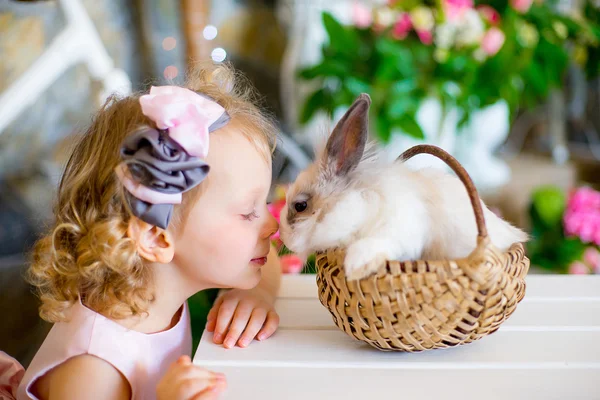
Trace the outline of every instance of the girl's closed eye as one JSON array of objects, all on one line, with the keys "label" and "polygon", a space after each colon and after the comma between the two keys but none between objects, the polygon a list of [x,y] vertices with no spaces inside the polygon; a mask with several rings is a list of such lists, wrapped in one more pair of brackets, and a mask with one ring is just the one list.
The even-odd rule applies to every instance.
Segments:
[{"label": "girl's closed eye", "polygon": [[247,214],[243,214],[242,217],[246,220],[251,221],[256,219],[260,217],[259,216],[256,212],[256,210],[253,210],[251,213]]}]

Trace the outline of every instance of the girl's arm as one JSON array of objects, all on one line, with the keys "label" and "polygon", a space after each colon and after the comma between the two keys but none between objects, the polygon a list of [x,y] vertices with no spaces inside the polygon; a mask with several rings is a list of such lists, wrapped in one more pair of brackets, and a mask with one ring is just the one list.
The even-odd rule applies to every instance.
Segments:
[{"label": "girl's arm", "polygon": [[67,399],[111,399],[126,400],[131,398],[130,386],[124,376],[115,368],[106,361],[90,355],[82,355],[70,359],[49,372],[38,384],[38,389],[41,399],[50,400]]},{"label": "girl's arm", "polygon": [[[44,395],[42,387],[38,397],[45,400],[66,399],[82,399],[103,400],[110,399],[125,400],[131,398],[131,389],[126,379],[111,365],[105,361],[90,355],[84,355],[70,359],[53,370],[43,379],[49,378],[48,396]],[[217,398],[226,387],[225,375],[212,372],[193,364],[188,356],[184,356],[172,365],[157,385],[157,400],[211,400]]]}]

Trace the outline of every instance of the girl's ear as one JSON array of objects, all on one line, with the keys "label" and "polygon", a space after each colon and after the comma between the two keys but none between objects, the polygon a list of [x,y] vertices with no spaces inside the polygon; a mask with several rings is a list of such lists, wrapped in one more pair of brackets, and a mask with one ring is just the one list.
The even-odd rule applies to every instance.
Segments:
[{"label": "girl's ear", "polygon": [[155,262],[165,264],[171,262],[174,256],[174,244],[172,236],[168,231],[147,223],[136,217],[132,216],[129,223],[126,235],[136,243],[137,250],[141,257],[151,262]]}]

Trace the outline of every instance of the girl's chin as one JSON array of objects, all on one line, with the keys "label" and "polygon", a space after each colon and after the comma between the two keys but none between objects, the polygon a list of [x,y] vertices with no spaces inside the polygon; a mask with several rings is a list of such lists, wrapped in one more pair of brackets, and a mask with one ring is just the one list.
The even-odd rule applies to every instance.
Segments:
[{"label": "girl's chin", "polygon": [[258,285],[261,279],[262,274],[261,273],[261,269],[253,266],[248,269],[248,273],[244,274],[238,282],[234,285],[230,286],[231,287],[243,290],[247,290],[252,289]]}]

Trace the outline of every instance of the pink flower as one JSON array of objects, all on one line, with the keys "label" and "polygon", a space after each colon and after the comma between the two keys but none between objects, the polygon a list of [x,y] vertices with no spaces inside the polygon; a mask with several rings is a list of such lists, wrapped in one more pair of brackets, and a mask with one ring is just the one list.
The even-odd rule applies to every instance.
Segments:
[{"label": "pink flower", "polygon": [[578,230],[581,223],[579,215],[575,213],[567,211],[563,217],[563,221],[564,231],[565,235],[570,236],[575,235]]},{"label": "pink flower", "polygon": [[412,27],[412,22],[408,13],[402,13],[396,22],[393,28],[392,32],[392,36],[396,39],[401,40],[406,38]]},{"label": "pink flower", "polygon": [[[277,200],[267,205],[268,211],[271,213],[278,223],[280,223],[280,217],[281,211],[284,207],[286,203],[285,197],[284,199]],[[280,231],[278,230],[271,238],[276,248],[280,249],[283,244],[280,238]]]},{"label": "pink flower", "polygon": [[572,192],[567,205],[563,218],[565,234],[569,236],[578,236],[584,243],[588,243],[592,242],[600,246],[600,193],[590,188],[584,187]]},{"label": "pink flower", "polygon": [[571,195],[568,203],[567,208],[572,210],[593,209],[600,209],[600,193],[588,187],[583,187],[574,191]]},{"label": "pink flower", "polygon": [[369,7],[365,6],[363,3],[355,1],[353,4],[353,8],[352,10],[354,25],[360,28],[365,28],[371,26],[373,19],[372,13]]},{"label": "pink flower", "polygon": [[593,242],[600,245],[600,219],[600,213],[592,211],[566,211],[563,221],[566,236],[578,236],[582,242],[587,243]]},{"label": "pink flower", "polygon": [[578,261],[575,261],[569,265],[569,269],[568,270],[569,274],[582,275],[590,274],[589,273],[590,271],[588,267],[584,264]]},{"label": "pink flower", "polygon": [[592,247],[588,247],[584,252],[583,257],[584,262],[590,267],[594,269],[594,270],[599,269],[600,269],[600,253],[596,248]]},{"label": "pink flower", "polygon": [[531,6],[533,2],[533,0],[510,0],[510,3],[513,8],[517,11],[521,13],[526,13],[529,9]]},{"label": "pink flower", "polygon": [[461,18],[465,11],[469,9],[473,8],[473,0],[444,0],[443,5],[445,14],[450,21],[455,21]]},{"label": "pink flower", "polygon": [[483,18],[484,20],[493,25],[495,25],[499,24],[501,18],[499,12],[497,11],[492,7],[488,5],[481,5],[477,7],[477,9]]},{"label": "pink flower", "polygon": [[432,44],[433,40],[433,35],[431,31],[421,30],[417,31],[417,33],[420,40],[423,44],[428,45]]},{"label": "pink flower", "polygon": [[300,257],[294,254],[288,254],[280,257],[282,272],[286,274],[297,274],[301,272],[303,267],[303,262]]},{"label": "pink flower", "polygon": [[472,8],[474,4],[473,0],[445,0],[444,2],[446,6],[451,7],[459,8],[463,9]]},{"label": "pink flower", "polygon": [[582,242],[587,243],[588,243],[592,242],[595,235],[595,228],[596,228],[592,222],[586,220],[581,226],[578,232],[578,234]]},{"label": "pink flower", "polygon": [[482,39],[481,48],[487,55],[492,56],[496,54],[500,50],[503,45],[505,40],[505,36],[503,32],[499,29],[495,27],[491,27],[485,34]]},{"label": "pink flower", "polygon": [[279,224],[280,220],[280,216],[281,210],[285,207],[286,201],[285,199],[281,199],[271,203],[267,205],[268,210],[273,216],[277,221]]}]

